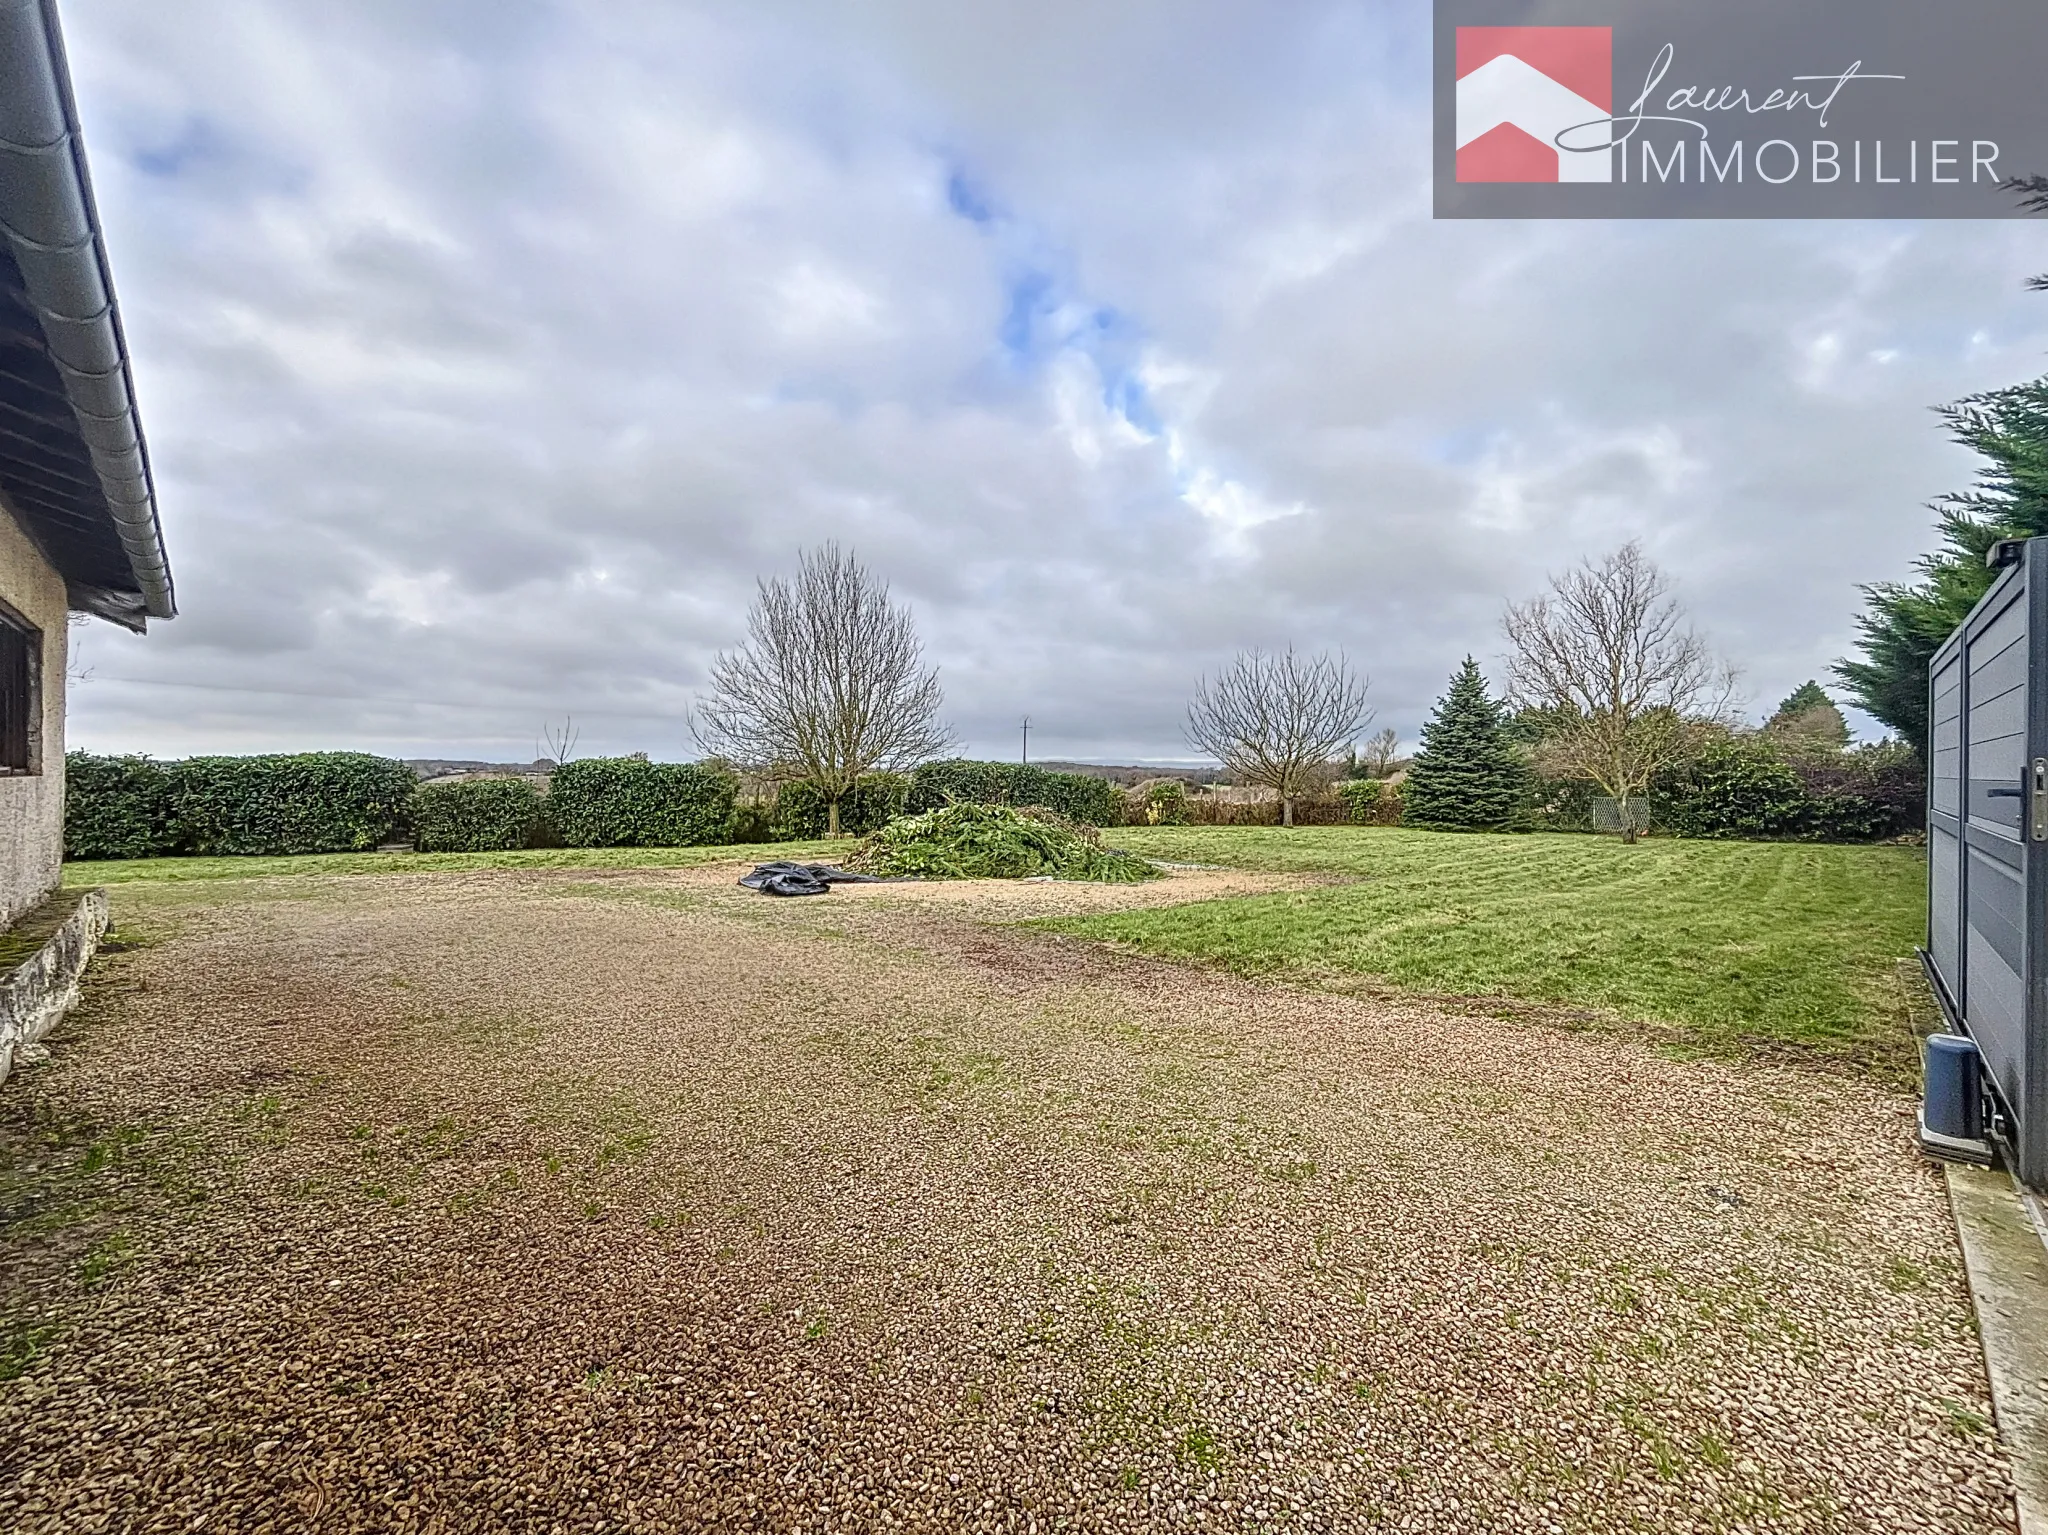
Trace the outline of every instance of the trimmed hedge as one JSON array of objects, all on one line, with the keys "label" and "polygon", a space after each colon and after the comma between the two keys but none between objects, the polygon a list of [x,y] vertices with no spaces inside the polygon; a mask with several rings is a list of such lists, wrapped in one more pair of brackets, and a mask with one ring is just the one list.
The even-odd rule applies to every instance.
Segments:
[{"label": "trimmed hedge", "polygon": [[[840,802],[840,830],[845,834],[868,836],[904,813],[910,783],[902,774],[875,773],[862,776]],[[829,820],[829,803],[822,789],[812,780],[795,780],[779,785],[769,823],[773,840],[810,840],[826,836]]]},{"label": "trimmed hedge", "polygon": [[177,852],[203,856],[277,856],[307,853],[371,850],[405,828],[407,805],[419,779],[404,763],[363,753],[331,752],[288,755],[191,758],[165,765],[177,827]]},{"label": "trimmed hedge", "polygon": [[955,802],[1024,806],[1043,806],[1081,824],[1099,827],[1118,825],[1122,818],[1122,794],[1112,781],[1087,775],[1052,772],[1026,764],[949,759],[920,765],[911,775],[905,813],[916,815]]},{"label": "trimmed hedge", "polygon": [[370,850],[405,828],[407,805],[418,779],[403,763],[366,754],[337,752],[239,757],[200,757],[160,764],[144,757],[96,758],[81,752],[67,757],[66,856],[73,858],[164,856],[266,856]]},{"label": "trimmed hedge", "polygon": [[1759,741],[1721,741],[1708,745],[1693,761],[1660,775],[1651,795],[1655,821],[1681,837],[1712,838],[1795,838],[1804,834],[1809,800],[1804,783],[1775,750]]},{"label": "trimmed hedge", "polygon": [[418,852],[480,852],[520,849],[529,846],[542,810],[542,799],[533,783],[523,777],[498,777],[422,785],[415,789],[410,800],[410,817]]},{"label": "trimmed hedge", "polygon": [[1127,824],[1139,824],[1179,826],[1188,824],[1190,819],[1190,797],[1186,783],[1175,778],[1151,782],[1140,791],[1131,791],[1125,795],[1124,813]]},{"label": "trimmed hedge", "polygon": [[730,844],[759,844],[777,840],[771,824],[771,806],[765,806],[756,800],[736,805],[725,839]]},{"label": "trimmed hedge", "polygon": [[918,815],[954,802],[992,804],[1008,803],[1007,782],[1003,769],[1010,765],[955,759],[945,759],[920,765],[911,772],[905,814]]},{"label": "trimmed hedge", "polygon": [[1598,786],[1588,781],[1573,779],[1540,779],[1537,785],[1532,819],[1536,829],[1560,832],[1592,833],[1596,830],[1593,820],[1593,801],[1603,795]]},{"label": "trimmed hedge", "polygon": [[549,815],[565,847],[669,847],[723,843],[733,822],[738,780],[731,772],[699,764],[657,764],[637,757],[583,759],[565,764],[553,774],[548,797]]},{"label": "trimmed hedge", "polygon": [[[1281,812],[1278,799],[1243,801],[1224,797],[1213,792],[1190,796],[1186,806],[1189,824],[1207,826],[1273,826],[1278,824]],[[1298,817],[1303,808],[1297,804]]]},{"label": "trimmed hedge", "polygon": [[1814,806],[1813,823],[1829,840],[1865,840],[1891,837],[1924,828],[1927,787],[1925,768],[1915,751],[1902,743],[1890,742],[1855,747],[1845,752],[1794,753],[1789,760],[1805,784]]},{"label": "trimmed hedge", "polygon": [[1651,806],[1655,822],[1680,836],[1717,839],[1750,838],[1824,841],[1869,841],[1895,836],[1920,824],[1924,781],[1916,760],[1906,748],[1879,746],[1823,755],[1787,757],[1771,742],[1757,735],[1711,743],[1694,760],[1661,774],[1652,787]]},{"label": "trimmed hedge", "polygon": [[65,858],[70,859],[130,859],[164,855],[175,850],[174,824],[170,809],[168,781],[162,765],[143,755],[101,756],[74,751],[66,756]]},{"label": "trimmed hedge", "polygon": [[1344,806],[1350,822],[1357,825],[1394,826],[1402,823],[1404,783],[1375,779],[1347,779],[1337,784],[1337,796]]}]

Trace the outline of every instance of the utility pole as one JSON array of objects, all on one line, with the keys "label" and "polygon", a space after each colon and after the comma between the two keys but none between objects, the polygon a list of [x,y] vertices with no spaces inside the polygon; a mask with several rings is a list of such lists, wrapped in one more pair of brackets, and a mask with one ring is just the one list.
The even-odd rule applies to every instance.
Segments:
[{"label": "utility pole", "polygon": [[1031,723],[1030,717],[1026,714],[1022,721],[1022,745],[1021,762],[1028,764],[1028,742]]}]

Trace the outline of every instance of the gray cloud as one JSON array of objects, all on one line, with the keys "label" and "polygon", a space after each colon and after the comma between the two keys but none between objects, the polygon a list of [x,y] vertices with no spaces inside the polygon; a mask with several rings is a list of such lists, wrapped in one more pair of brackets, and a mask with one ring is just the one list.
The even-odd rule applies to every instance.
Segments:
[{"label": "gray cloud", "polygon": [[70,14],[73,65],[136,361],[184,615],[141,640],[93,628],[72,727],[79,744],[163,752],[355,745],[413,754],[529,753],[542,720],[574,711],[591,750],[691,751],[685,715],[712,651],[738,638],[754,580],[824,536],[847,540],[913,604],[969,746],[1007,752],[1023,712],[1045,754],[1175,757],[1188,685],[1242,644],[1342,645],[1372,677],[1381,720],[1410,735],[1461,655],[1494,656],[1499,607],[1569,561],[1641,535],[1766,705],[1848,648],[1858,582],[1901,575],[1929,537],[1924,503],[1971,473],[1925,407],[2042,371],[2048,308],[2018,281],[2048,264],[2048,229],[2023,224],[1434,224],[1427,216],[1426,8],[1416,4],[828,5],[257,3],[108,1]]}]

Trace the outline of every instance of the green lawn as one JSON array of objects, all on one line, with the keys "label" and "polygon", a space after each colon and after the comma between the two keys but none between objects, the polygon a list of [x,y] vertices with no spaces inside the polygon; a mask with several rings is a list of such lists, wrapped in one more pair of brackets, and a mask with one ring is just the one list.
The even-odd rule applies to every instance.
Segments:
[{"label": "green lawn", "polygon": [[79,887],[132,882],[275,878],[282,876],[427,873],[504,868],[583,869],[646,868],[681,868],[731,860],[814,859],[836,852],[843,854],[852,844],[844,839],[836,845],[825,841],[676,848],[613,848],[525,850],[482,853],[349,853],[274,857],[209,857],[70,862],[64,866],[65,884]]},{"label": "green lawn", "polygon": [[1428,992],[1562,1004],[1652,1025],[1674,1041],[1714,1050],[1791,1046],[1856,1058],[1887,1076],[1908,1081],[1917,1067],[1910,1018],[1919,1004],[1899,966],[1923,938],[1925,863],[1915,848],[1649,840],[1631,847],[1609,838],[1557,835],[1466,835],[1372,828],[1146,828],[1119,828],[1112,840],[1156,859],[1344,875],[1358,881],[1324,889],[1062,920],[1048,926],[1158,954],[1343,989],[1374,980]]}]

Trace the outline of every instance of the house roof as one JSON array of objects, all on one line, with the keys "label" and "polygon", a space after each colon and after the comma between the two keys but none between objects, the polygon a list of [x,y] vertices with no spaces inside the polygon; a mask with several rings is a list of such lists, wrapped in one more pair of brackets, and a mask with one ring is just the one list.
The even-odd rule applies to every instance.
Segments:
[{"label": "house roof", "polygon": [[148,455],[134,401],[129,361],[73,102],[54,0],[0,0],[0,493],[68,585],[72,606],[137,630],[177,612],[161,534]]}]

